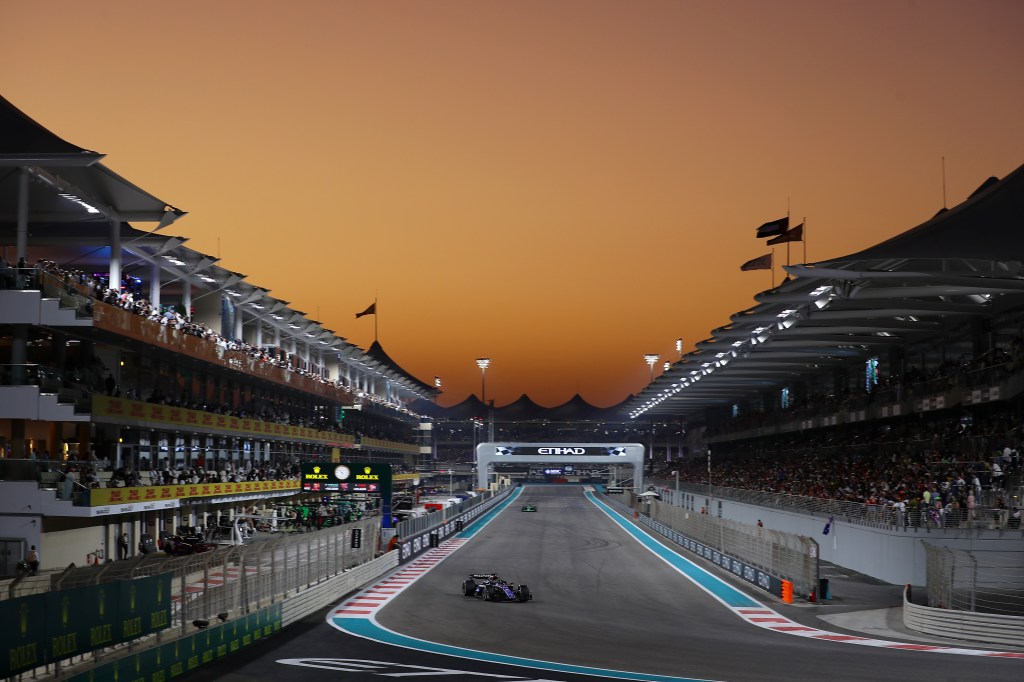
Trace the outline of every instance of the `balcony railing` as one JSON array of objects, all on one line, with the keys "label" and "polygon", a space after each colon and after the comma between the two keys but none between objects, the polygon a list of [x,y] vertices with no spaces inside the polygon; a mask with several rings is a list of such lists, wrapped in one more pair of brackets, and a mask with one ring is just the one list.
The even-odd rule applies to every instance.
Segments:
[{"label": "balcony railing", "polygon": [[346,389],[327,383],[323,383],[280,366],[258,360],[241,351],[230,350],[209,341],[147,319],[112,305],[95,301],[93,308],[94,327],[187,356],[215,365],[241,372],[346,404],[353,405],[354,395]]}]

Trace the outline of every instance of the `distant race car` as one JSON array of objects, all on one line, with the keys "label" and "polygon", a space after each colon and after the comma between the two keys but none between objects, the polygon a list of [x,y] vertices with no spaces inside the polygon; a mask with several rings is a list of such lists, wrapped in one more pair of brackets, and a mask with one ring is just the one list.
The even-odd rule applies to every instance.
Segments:
[{"label": "distant race car", "polygon": [[530,504],[526,504],[522,506],[521,511],[524,512],[535,512],[538,510],[537,509],[536,505]]},{"label": "distant race car", "polygon": [[532,599],[532,593],[524,583],[517,586],[512,583],[502,579],[496,574],[473,574],[463,583],[462,590],[464,595],[468,597],[474,597],[488,601],[504,601],[525,602]]},{"label": "distant race car", "polygon": [[180,556],[216,550],[218,546],[214,543],[206,542],[201,536],[190,535],[180,536],[177,535],[164,538],[162,548],[168,554],[175,556]]}]

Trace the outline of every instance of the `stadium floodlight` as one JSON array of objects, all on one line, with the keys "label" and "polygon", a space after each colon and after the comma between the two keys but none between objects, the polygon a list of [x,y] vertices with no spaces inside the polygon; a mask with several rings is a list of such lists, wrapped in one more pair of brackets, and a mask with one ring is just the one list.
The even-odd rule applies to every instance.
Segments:
[{"label": "stadium floodlight", "polygon": [[650,354],[650,353],[643,356],[645,361],[649,365],[650,371],[650,381],[653,382],[654,376],[654,367],[660,358],[660,354]]},{"label": "stadium floodlight", "polygon": [[485,376],[486,370],[491,363],[491,358],[477,358],[475,362],[481,370],[482,389],[481,392],[481,402],[486,403],[486,391]]}]

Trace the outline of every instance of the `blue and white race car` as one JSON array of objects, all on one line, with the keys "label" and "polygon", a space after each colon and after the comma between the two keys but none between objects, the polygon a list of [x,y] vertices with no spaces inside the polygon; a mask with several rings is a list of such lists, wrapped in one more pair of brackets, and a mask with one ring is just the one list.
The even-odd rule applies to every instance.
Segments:
[{"label": "blue and white race car", "polygon": [[496,573],[478,573],[472,575],[463,583],[462,590],[464,595],[468,597],[474,597],[488,601],[504,601],[525,602],[532,599],[532,593],[524,583],[517,586],[512,583],[502,579]]}]

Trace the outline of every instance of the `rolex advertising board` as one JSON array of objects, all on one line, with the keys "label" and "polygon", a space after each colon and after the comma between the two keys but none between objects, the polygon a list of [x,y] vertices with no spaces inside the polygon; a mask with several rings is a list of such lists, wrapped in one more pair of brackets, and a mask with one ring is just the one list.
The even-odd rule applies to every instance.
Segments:
[{"label": "rolex advertising board", "polygon": [[222,623],[210,623],[207,627],[198,630],[190,629],[187,635],[161,645],[139,650],[133,653],[99,665],[89,670],[70,678],[69,682],[125,682],[129,680],[145,680],[149,682],[163,682],[186,674],[205,664],[221,658],[253,644],[281,630],[282,624],[282,605],[279,603]]},{"label": "rolex advertising board", "polygon": [[2,628],[3,663],[0,667],[0,677],[6,677],[21,671],[32,669],[45,663],[46,649],[44,642],[46,635],[45,604],[45,595],[33,595],[0,601],[0,621]]},{"label": "rolex advertising board", "polygon": [[338,494],[355,493],[363,493],[380,497],[383,528],[391,527],[392,513],[392,474],[390,465],[381,463],[353,463],[320,462],[320,463],[301,463],[301,490],[306,493]]},{"label": "rolex advertising board", "polygon": [[119,620],[117,629],[121,641],[133,639],[169,627],[171,611],[171,573],[165,573],[150,577],[122,582],[119,598]]},{"label": "rolex advertising board", "polygon": [[120,585],[114,582],[46,593],[46,636],[50,662],[82,654],[121,641],[117,632],[117,599]]},{"label": "rolex advertising board", "polygon": [[171,573],[151,577],[93,585],[0,601],[0,621],[3,625],[2,637],[5,654],[0,665],[0,678],[132,639],[169,627],[171,614]]}]

